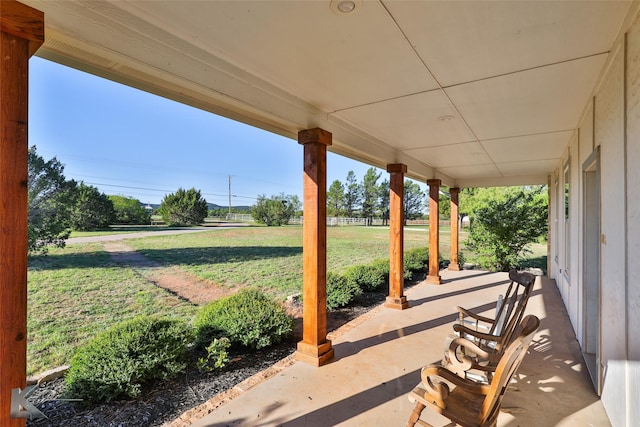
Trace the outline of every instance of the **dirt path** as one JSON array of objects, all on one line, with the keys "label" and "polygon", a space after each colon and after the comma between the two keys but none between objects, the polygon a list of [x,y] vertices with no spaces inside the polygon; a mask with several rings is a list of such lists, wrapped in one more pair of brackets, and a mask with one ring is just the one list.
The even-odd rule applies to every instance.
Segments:
[{"label": "dirt path", "polygon": [[236,291],[199,278],[176,267],[164,267],[160,264],[147,258],[142,254],[136,251],[120,239],[119,241],[105,241],[103,245],[105,251],[109,252],[114,262],[128,266],[147,281],[197,305],[204,305],[209,302],[234,293]]}]

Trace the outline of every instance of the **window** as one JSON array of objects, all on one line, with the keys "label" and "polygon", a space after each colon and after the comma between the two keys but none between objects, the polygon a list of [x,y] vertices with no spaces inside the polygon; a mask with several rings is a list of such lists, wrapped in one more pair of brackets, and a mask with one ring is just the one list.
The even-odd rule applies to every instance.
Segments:
[{"label": "window", "polygon": [[567,278],[569,277],[570,242],[570,157],[564,165],[563,184],[564,182],[564,258],[563,262],[564,268],[564,273]]},{"label": "window", "polygon": [[554,186],[555,202],[553,207],[554,223],[554,227],[553,232],[550,237],[553,239],[554,249],[554,258],[555,262],[559,267],[559,253],[560,249],[559,244],[560,238],[559,238],[560,214],[561,210],[560,205],[561,196],[560,192],[559,183],[558,170],[554,174]]}]

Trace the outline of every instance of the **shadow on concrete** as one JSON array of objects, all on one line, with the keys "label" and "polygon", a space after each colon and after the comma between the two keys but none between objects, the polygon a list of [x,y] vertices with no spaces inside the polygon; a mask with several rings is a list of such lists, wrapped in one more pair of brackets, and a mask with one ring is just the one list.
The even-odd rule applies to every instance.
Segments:
[{"label": "shadow on concrete", "polygon": [[504,280],[502,281],[494,282],[487,284],[473,287],[438,295],[428,297],[410,301],[410,307],[415,307],[423,304],[441,299],[453,297],[466,294],[470,292],[488,289],[493,287],[510,283],[510,280]]}]

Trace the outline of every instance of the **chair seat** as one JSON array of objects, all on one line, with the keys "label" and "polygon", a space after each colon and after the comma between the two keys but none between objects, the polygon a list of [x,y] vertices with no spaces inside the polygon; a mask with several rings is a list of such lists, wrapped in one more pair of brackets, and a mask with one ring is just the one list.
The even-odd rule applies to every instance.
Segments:
[{"label": "chair seat", "polygon": [[[479,422],[478,415],[481,411],[485,396],[468,392],[460,387],[455,387],[450,393],[446,401],[446,408],[437,411],[442,415],[456,423],[466,427],[481,427]],[[411,391],[408,397],[411,402],[419,402],[428,407],[434,407],[434,404],[425,398],[427,392],[421,382]],[[427,426],[430,425],[419,419],[420,424]]]}]

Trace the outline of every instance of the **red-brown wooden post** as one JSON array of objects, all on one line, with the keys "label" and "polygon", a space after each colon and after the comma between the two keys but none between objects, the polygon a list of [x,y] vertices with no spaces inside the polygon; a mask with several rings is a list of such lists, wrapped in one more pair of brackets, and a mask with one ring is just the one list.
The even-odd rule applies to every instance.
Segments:
[{"label": "red-brown wooden post", "polygon": [[441,180],[437,179],[426,180],[429,187],[429,273],[425,281],[430,284],[441,284],[441,278],[439,274],[439,191],[441,183]]},{"label": "red-brown wooden post", "polygon": [[11,416],[12,406],[12,389],[25,389],[26,383],[27,301],[27,217],[28,213],[27,180],[28,145],[27,134],[28,106],[28,59],[44,41],[44,17],[41,12],[11,0],[1,0],[0,5],[0,222],[0,427],[25,426],[25,418],[15,418]]},{"label": "red-brown wooden post", "polygon": [[389,164],[386,171],[390,173],[390,238],[389,245],[390,261],[389,284],[389,294],[386,299],[385,306],[391,308],[403,310],[409,306],[406,298],[403,293],[404,287],[403,262],[404,238],[404,175],[407,170],[407,166],[403,164]]},{"label": "red-brown wooden post", "polygon": [[327,146],[332,145],[332,133],[319,128],[300,131],[298,135],[298,142],[304,146],[304,171],[303,186],[304,196],[303,214],[304,218],[303,227],[303,340],[297,344],[296,358],[312,365],[319,366],[325,364],[333,358],[334,352],[330,341],[326,339],[327,320],[326,315],[326,154]]},{"label": "red-brown wooden post", "polygon": [[458,258],[459,246],[459,198],[460,188],[450,188],[451,206],[450,211],[451,225],[450,229],[451,243],[451,248],[450,261],[448,269],[452,271],[459,271],[460,267]]}]

